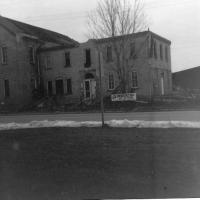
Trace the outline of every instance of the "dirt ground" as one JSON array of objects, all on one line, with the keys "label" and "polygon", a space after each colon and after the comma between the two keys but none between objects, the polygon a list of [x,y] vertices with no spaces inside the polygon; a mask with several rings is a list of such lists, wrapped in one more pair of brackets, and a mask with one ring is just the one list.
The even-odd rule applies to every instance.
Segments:
[{"label": "dirt ground", "polygon": [[5,200],[58,200],[92,198],[167,198],[200,197],[200,129],[152,129],[88,128],[44,128],[42,129],[12,130],[0,132],[0,199]]}]

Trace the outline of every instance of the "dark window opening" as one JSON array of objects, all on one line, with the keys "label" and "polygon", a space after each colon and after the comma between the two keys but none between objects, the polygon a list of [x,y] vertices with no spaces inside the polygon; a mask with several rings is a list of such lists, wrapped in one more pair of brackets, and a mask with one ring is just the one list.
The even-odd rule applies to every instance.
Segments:
[{"label": "dark window opening", "polygon": [[56,80],[56,95],[64,95],[64,91],[63,80]]},{"label": "dark window opening", "polygon": [[72,94],[72,83],[71,79],[67,79],[67,94]]},{"label": "dark window opening", "polygon": [[130,58],[136,58],[136,50],[135,43],[131,43],[130,48]]},{"label": "dark window opening", "polygon": [[107,62],[112,62],[112,48],[113,47],[109,46],[107,48]]},{"label": "dark window opening", "polygon": [[1,48],[2,58],[2,64],[7,64],[7,47],[3,47]]},{"label": "dark window opening", "polygon": [[85,98],[90,98],[90,81],[85,81]]},{"label": "dark window opening", "polygon": [[90,49],[86,49],[85,52],[86,59],[85,66],[87,68],[91,66],[91,53]]},{"label": "dark window opening", "polygon": [[10,97],[10,91],[9,84],[9,80],[5,80],[4,82],[5,96],[6,97]]},{"label": "dark window opening", "polygon": [[163,47],[164,46],[160,45],[160,59],[163,60]]},{"label": "dark window opening", "polygon": [[47,87],[48,91],[48,96],[52,96],[53,94],[53,92],[52,81],[48,81],[48,86],[47,84],[48,89]]},{"label": "dark window opening", "polygon": [[35,62],[35,55],[34,48],[33,47],[29,47],[29,60],[30,64],[34,64]]},{"label": "dark window opening", "polygon": [[67,67],[71,66],[70,56],[70,52],[66,52],[65,55],[65,67]]}]

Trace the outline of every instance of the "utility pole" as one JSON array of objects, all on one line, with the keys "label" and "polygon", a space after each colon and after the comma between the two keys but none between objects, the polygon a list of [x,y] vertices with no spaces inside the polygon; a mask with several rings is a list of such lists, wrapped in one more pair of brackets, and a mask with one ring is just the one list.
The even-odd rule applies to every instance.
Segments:
[{"label": "utility pole", "polygon": [[101,104],[100,102],[101,106],[101,115],[102,127],[106,126],[105,125],[104,120],[104,107],[103,98],[102,83],[102,76],[101,61],[101,54],[99,49],[98,50],[99,65],[99,82],[100,88],[99,86],[100,90],[100,100]]}]

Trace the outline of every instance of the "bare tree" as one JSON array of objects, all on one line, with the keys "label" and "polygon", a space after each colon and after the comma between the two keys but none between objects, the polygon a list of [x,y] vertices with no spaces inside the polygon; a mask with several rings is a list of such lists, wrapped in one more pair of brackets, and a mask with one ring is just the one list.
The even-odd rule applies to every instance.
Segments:
[{"label": "bare tree", "polygon": [[[126,47],[130,41],[130,34],[144,30],[147,26],[147,22],[144,11],[144,5],[142,1],[143,0],[99,0],[98,4],[95,10],[88,14],[88,30],[89,34],[88,34],[90,38],[97,39],[111,37],[111,41],[115,58],[114,60],[115,64],[115,69],[118,75],[119,81],[119,87],[122,92],[126,92],[127,88],[128,65]],[[120,35],[122,37],[116,37]]]}]

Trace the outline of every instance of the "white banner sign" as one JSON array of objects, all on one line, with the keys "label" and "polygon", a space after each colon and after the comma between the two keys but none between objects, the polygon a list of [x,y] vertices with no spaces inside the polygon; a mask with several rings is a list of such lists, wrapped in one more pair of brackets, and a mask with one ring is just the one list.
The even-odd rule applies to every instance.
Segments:
[{"label": "white banner sign", "polygon": [[126,93],[124,94],[115,94],[111,95],[111,100],[114,101],[136,101],[136,93]]}]

